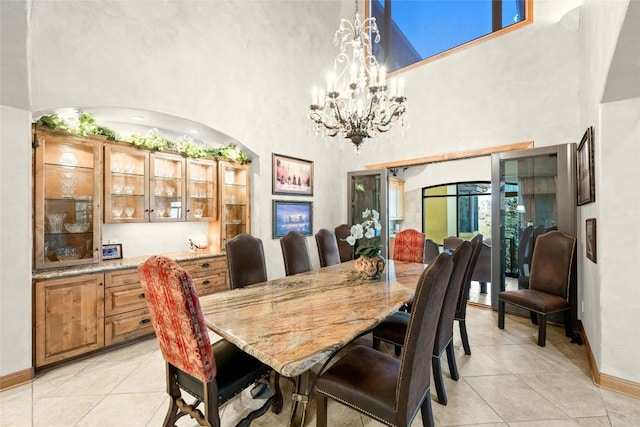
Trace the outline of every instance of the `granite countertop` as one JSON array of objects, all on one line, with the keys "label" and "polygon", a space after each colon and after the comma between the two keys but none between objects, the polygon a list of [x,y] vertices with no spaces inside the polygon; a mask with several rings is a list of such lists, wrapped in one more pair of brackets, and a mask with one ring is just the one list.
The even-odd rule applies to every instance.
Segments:
[{"label": "granite countertop", "polygon": [[[46,270],[36,271],[32,273],[32,280],[44,280],[86,274],[98,273],[108,271],[130,268],[135,268],[147,260],[150,255],[131,257],[113,260],[107,260],[94,263]],[[174,259],[176,261],[184,261],[215,257],[224,256],[225,252],[221,252],[206,250],[195,250],[191,251],[186,251],[167,253],[161,255]]]}]

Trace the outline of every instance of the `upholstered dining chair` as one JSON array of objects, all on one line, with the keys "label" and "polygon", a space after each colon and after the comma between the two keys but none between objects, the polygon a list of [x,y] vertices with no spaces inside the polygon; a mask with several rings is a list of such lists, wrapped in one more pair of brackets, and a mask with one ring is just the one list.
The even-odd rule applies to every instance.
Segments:
[{"label": "upholstered dining chair", "polygon": [[[211,345],[195,287],[189,274],[171,259],[160,256],[152,256],[138,268],[138,273],[150,312],[152,321],[163,357],[166,362],[167,392],[170,397],[170,405],[163,423],[164,427],[175,426],[176,421],[185,415],[195,419],[201,426],[220,427],[219,406],[253,384],[266,381],[271,372],[271,368],[223,339]],[[275,392],[267,398],[261,407],[254,410],[236,425],[249,426],[252,420],[264,414],[271,406],[276,414],[282,409],[282,397],[279,385],[279,376],[276,372],[274,386]],[[182,391],[196,399],[189,405],[183,398]],[[197,407],[202,403],[204,412]]]},{"label": "upholstered dining chair", "polygon": [[560,231],[551,231],[537,236],[531,262],[531,273],[529,279],[529,288],[502,292],[498,294],[498,327],[504,330],[505,303],[512,304],[527,310],[532,314],[532,320],[537,314],[538,332],[538,345],[544,347],[546,343],[546,323],[548,315],[559,312],[564,312],[565,333],[569,338],[572,334],[571,315],[571,305],[569,299],[569,292],[576,241],[575,237]]},{"label": "upholstered dining chair", "polygon": [[355,346],[317,378],[316,386],[317,406],[317,427],[327,427],[327,400],[330,398],[389,426],[408,427],[420,409],[424,427],[434,426],[430,393],[430,378],[429,361],[435,338],[437,324],[453,265],[450,255],[442,253],[422,274],[417,285],[414,301],[414,307],[409,318],[405,341],[405,346],[400,360],[366,346]]},{"label": "upholstered dining chair", "polygon": [[450,251],[452,251],[456,249],[464,240],[456,236],[449,236],[443,240],[443,249]]},{"label": "upholstered dining chair", "polygon": [[413,229],[407,229],[396,233],[395,242],[393,253],[393,260],[406,262],[423,263],[424,261],[425,234]]},{"label": "upholstered dining chair", "polygon": [[341,263],[340,262],[340,255],[335,233],[325,228],[321,229],[315,234],[315,238],[318,251],[320,266],[324,267]]},{"label": "upholstered dining chair", "polygon": [[[455,251],[452,256],[453,264],[453,270],[451,274],[446,292],[442,309],[437,327],[432,356],[433,377],[439,402],[446,405],[447,399],[441,365],[442,354],[446,350],[448,365],[451,378],[457,381],[459,377],[455,357],[453,342],[453,331],[454,317],[459,295],[465,279],[465,274],[471,259],[472,247],[471,242],[463,242]],[[397,353],[399,348],[404,346],[406,333],[410,316],[407,312],[397,312],[377,325],[373,330],[373,345],[375,349],[379,349],[381,340],[394,345]]]},{"label": "upholstered dining chair", "polygon": [[428,264],[432,261],[438,256],[440,252],[438,244],[432,240],[427,238],[425,241],[424,256],[424,264]]},{"label": "upholstered dining chair", "polygon": [[306,237],[299,232],[295,231],[288,231],[280,240],[281,247],[283,256],[286,276],[288,276],[312,270],[311,269],[311,264]]},{"label": "upholstered dining chair", "polygon": [[355,256],[355,247],[350,245],[345,239],[350,235],[350,226],[346,224],[342,224],[337,226],[334,230],[339,250],[340,258],[340,262],[345,262],[353,260]]},{"label": "upholstered dining chair", "polygon": [[267,280],[267,272],[263,244],[261,240],[243,232],[232,239],[225,242],[225,246],[230,284],[230,289],[241,288],[253,284],[263,282]]},{"label": "upholstered dining chair", "polygon": [[461,339],[464,351],[466,355],[471,355],[469,340],[466,325],[466,310],[467,304],[473,272],[476,268],[483,241],[483,235],[479,233],[470,240],[472,249],[471,257],[465,276],[462,288],[460,292],[454,318],[458,322],[459,326]]}]

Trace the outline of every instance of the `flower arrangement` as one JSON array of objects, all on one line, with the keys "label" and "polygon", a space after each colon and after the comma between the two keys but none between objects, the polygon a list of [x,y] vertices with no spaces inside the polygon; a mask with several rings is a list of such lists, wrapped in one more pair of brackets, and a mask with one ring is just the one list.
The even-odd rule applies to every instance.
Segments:
[{"label": "flower arrangement", "polygon": [[378,236],[381,229],[380,218],[379,212],[373,209],[367,209],[361,214],[364,221],[360,224],[353,225],[350,230],[350,234],[345,240],[352,246],[358,243],[356,254],[366,258],[372,258],[378,256],[381,250],[381,240]]}]

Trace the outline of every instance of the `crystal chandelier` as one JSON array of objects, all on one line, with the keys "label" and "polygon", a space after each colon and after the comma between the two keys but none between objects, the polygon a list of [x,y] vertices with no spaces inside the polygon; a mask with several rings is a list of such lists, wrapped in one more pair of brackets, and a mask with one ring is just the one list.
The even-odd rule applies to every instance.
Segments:
[{"label": "crystal chandelier", "polygon": [[397,120],[403,128],[406,124],[406,98],[404,94],[404,80],[390,78],[387,84],[386,68],[379,65],[372,51],[371,38],[378,44],[380,37],[375,18],[360,19],[356,0],[355,15],[353,23],[343,18],[334,36],[334,45],[340,46],[340,51],[334,62],[334,70],[328,75],[326,91],[315,86],[312,90],[312,102],[310,106],[309,118],[313,121],[316,135],[323,134],[330,138],[340,135],[353,143],[358,154],[362,143],[367,139],[391,129],[393,121]]}]

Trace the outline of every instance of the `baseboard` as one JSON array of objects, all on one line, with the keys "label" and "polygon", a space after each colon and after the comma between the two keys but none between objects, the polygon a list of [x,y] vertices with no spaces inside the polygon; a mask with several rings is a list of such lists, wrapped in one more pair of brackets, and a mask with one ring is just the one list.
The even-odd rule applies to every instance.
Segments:
[{"label": "baseboard", "polygon": [[0,392],[10,388],[27,383],[34,378],[34,372],[33,368],[29,368],[24,370],[12,373],[5,376],[0,376]]},{"label": "baseboard", "polygon": [[584,330],[582,323],[580,321],[580,330],[583,340],[584,345],[586,346],[589,366],[593,382],[600,387],[606,389],[625,394],[636,398],[640,398],[640,384],[630,381],[605,374],[599,372],[597,364],[592,352],[588,338]]}]

